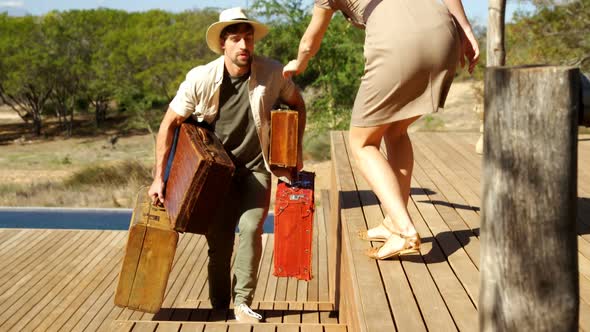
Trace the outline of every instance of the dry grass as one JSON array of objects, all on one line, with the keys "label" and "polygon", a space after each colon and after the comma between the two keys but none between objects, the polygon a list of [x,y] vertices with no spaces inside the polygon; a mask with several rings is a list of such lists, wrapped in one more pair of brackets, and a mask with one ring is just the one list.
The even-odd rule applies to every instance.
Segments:
[{"label": "dry grass", "polygon": [[[18,143],[0,145],[0,206],[90,207],[104,208],[111,207],[132,208],[139,187],[151,184],[151,168],[153,164],[153,142],[150,135],[138,135],[127,137],[121,137],[114,149],[108,145],[106,136],[89,139],[57,139],[49,141],[39,141],[22,144]],[[306,161],[305,170],[316,172],[316,192],[329,188],[330,161],[316,162]],[[273,193],[271,197],[271,211],[273,207],[276,179],[273,179]],[[309,151],[306,156],[311,157]]]},{"label": "dry grass", "polygon": [[153,163],[153,142],[150,135],[143,135],[120,137],[114,147],[108,141],[108,135],[87,138],[73,138],[67,139],[55,138],[51,140],[16,142],[0,145],[0,206],[121,207],[131,207],[139,187],[151,184],[151,167]]},{"label": "dry grass", "polygon": [[105,166],[91,166],[76,172],[63,180],[40,182],[42,183],[6,184],[0,185],[0,206],[43,206],[58,207],[62,206],[75,207],[131,207],[139,187],[149,184],[151,180],[150,168],[137,161],[129,160]]}]

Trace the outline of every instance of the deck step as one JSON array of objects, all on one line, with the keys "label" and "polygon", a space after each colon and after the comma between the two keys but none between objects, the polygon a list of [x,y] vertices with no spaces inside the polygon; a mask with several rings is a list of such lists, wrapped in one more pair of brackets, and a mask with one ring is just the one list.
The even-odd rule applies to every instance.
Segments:
[{"label": "deck step", "polygon": [[[281,310],[303,310],[326,311],[335,311],[335,305],[333,302],[323,301],[280,301],[275,300],[271,301],[253,301],[251,307],[260,310],[270,310],[274,308]],[[189,300],[176,304],[174,308],[176,309],[180,308],[185,309],[195,308],[208,309],[212,309],[209,299],[203,300],[198,299],[196,300]],[[233,307],[233,302],[230,306],[231,310]]]},{"label": "deck step", "polygon": [[193,332],[216,331],[242,332],[240,331],[257,332],[283,331],[288,332],[348,332],[348,326],[341,324],[294,323],[267,323],[245,324],[234,321],[220,322],[182,322],[160,321],[129,321],[117,320],[112,323],[110,330],[114,332],[138,332],[142,331],[159,332],[176,332],[180,331],[183,332],[188,331]]}]

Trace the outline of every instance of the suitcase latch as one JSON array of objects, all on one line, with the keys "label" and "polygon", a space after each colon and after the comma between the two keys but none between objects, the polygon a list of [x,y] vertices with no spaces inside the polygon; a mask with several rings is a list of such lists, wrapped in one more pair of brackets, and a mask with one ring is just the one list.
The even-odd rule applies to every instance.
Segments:
[{"label": "suitcase latch", "polygon": [[299,199],[305,198],[305,195],[301,194],[292,194],[290,195],[289,196],[289,200],[294,201],[301,200]]}]

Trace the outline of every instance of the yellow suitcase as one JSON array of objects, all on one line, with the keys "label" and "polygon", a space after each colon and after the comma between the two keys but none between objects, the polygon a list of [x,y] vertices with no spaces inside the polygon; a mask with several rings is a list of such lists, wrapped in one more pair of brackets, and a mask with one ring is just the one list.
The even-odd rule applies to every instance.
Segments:
[{"label": "yellow suitcase", "polygon": [[131,220],[128,239],[115,297],[115,302],[117,306],[150,313],[156,313],[161,308],[178,241],[178,233],[174,231],[164,208],[152,205],[148,194],[148,188],[144,187],[139,192]]}]

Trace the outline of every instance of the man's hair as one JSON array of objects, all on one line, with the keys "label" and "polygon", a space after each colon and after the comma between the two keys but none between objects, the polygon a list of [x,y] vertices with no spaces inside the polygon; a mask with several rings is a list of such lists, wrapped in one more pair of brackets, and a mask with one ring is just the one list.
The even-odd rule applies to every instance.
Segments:
[{"label": "man's hair", "polygon": [[248,23],[237,23],[228,26],[223,29],[220,34],[220,38],[223,40],[226,40],[227,36],[231,34],[234,34],[238,32],[243,29],[243,27],[247,26],[247,31],[251,31],[254,32],[254,29],[252,25]]}]

